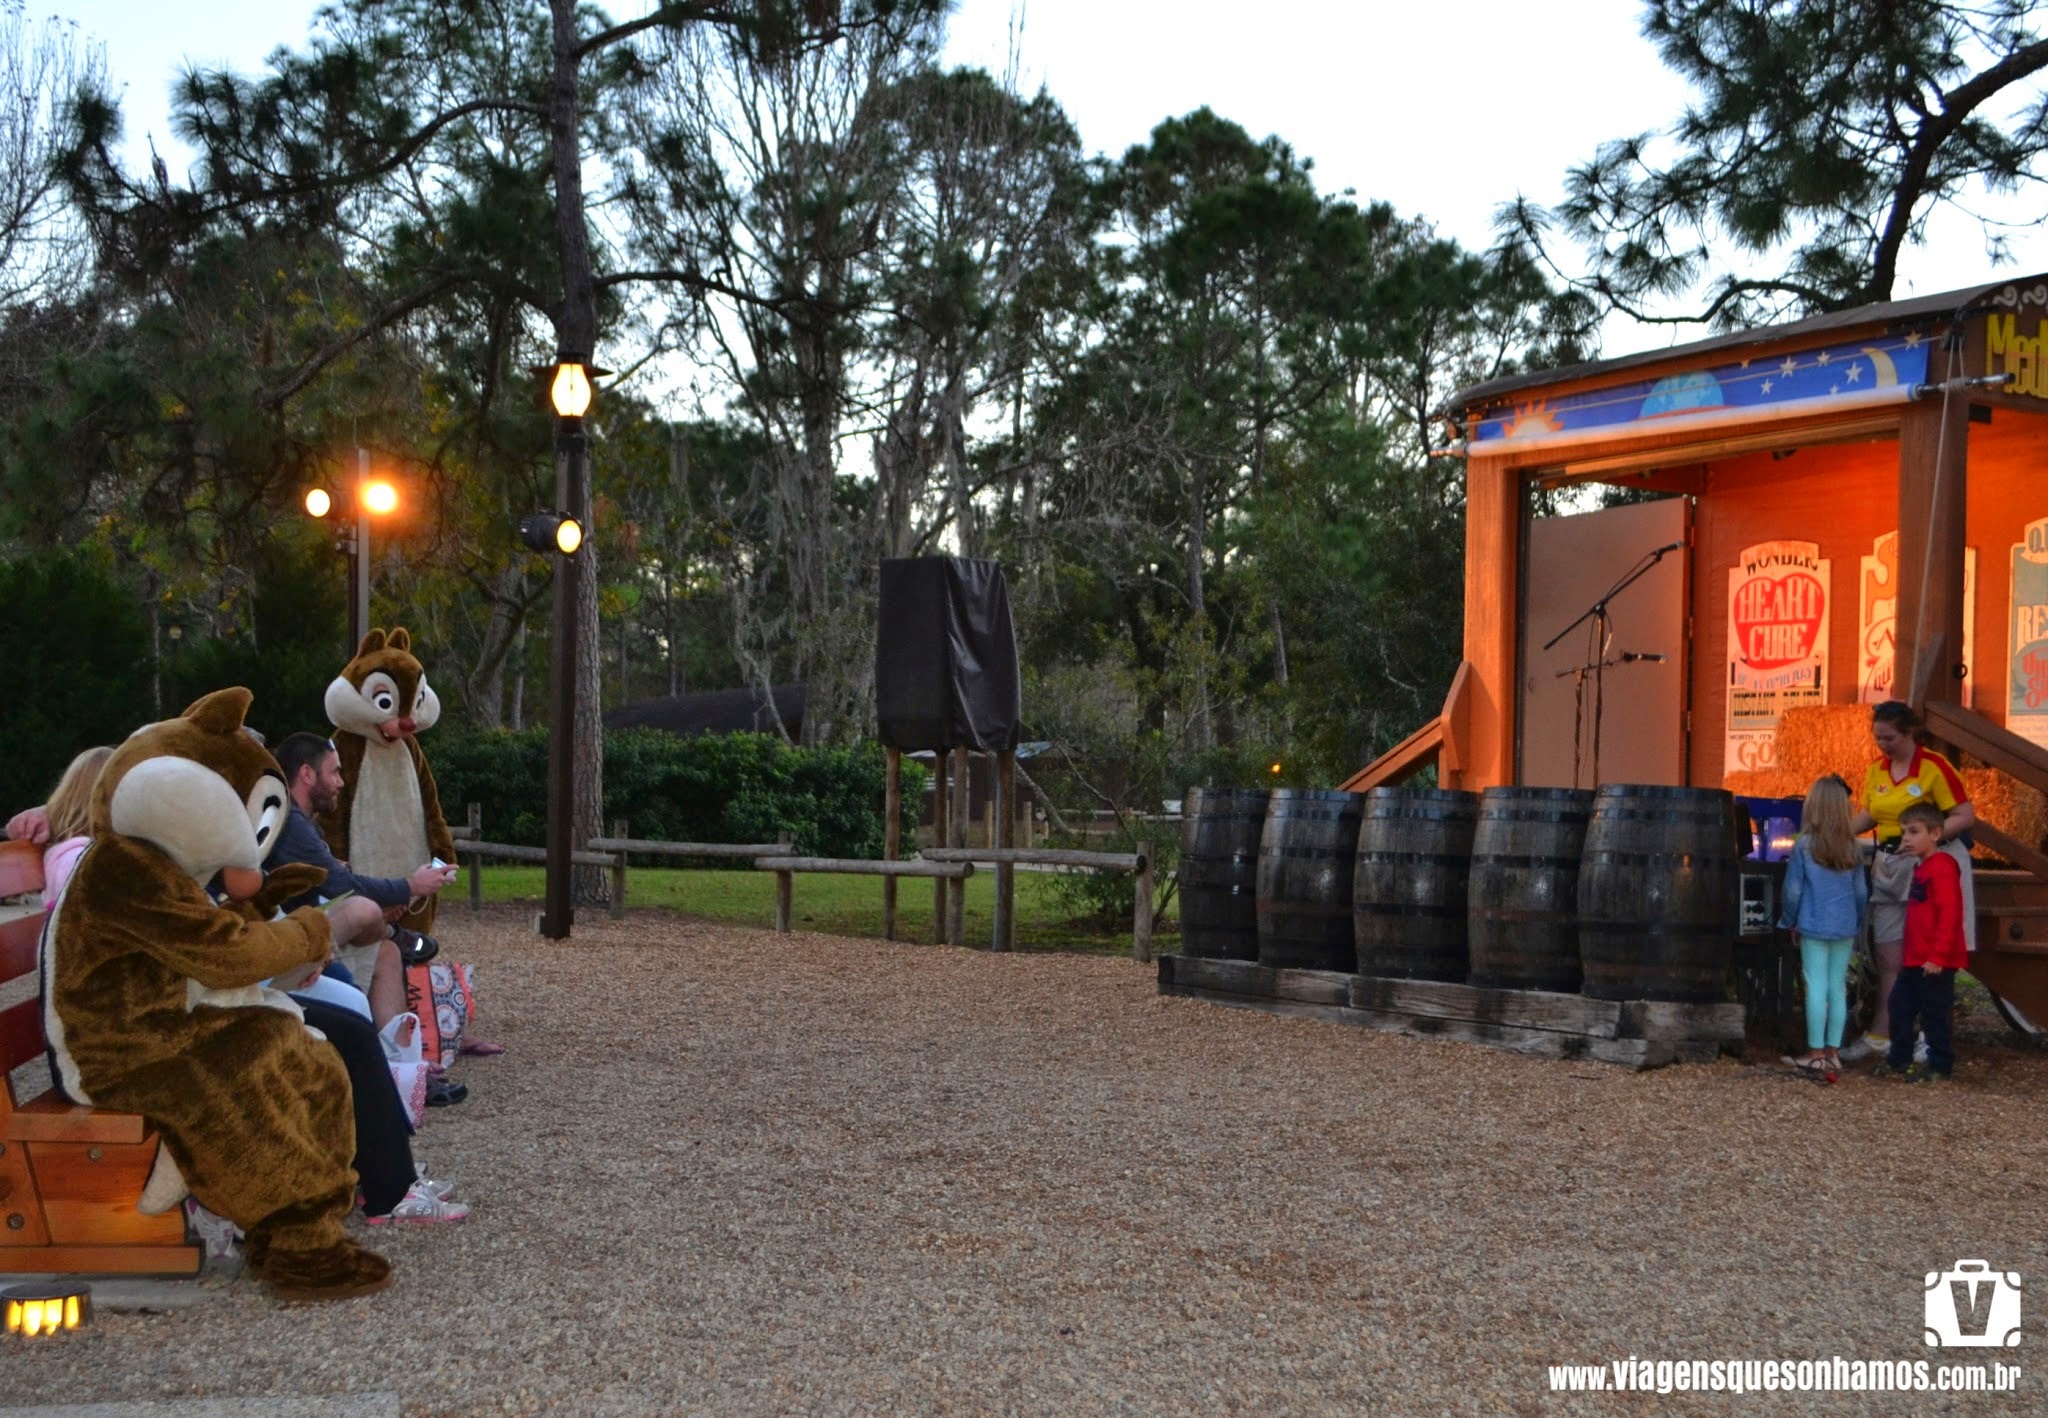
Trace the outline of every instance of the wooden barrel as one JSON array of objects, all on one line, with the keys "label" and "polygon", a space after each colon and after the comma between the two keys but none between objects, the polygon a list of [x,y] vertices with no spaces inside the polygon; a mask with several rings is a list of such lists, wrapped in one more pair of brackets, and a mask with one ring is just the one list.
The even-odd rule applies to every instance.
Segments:
[{"label": "wooden barrel", "polygon": [[1366,794],[1354,877],[1353,912],[1358,974],[1374,976],[1464,982],[1468,973],[1467,885],[1480,799],[1476,794],[1456,790],[1377,788]]},{"label": "wooden barrel", "polygon": [[1739,866],[1732,795],[1722,790],[1610,784],[1599,787],[1587,830],[1577,893],[1583,991],[1588,997],[1711,1003],[1723,999],[1729,974],[1736,921]]},{"label": "wooden barrel", "polygon": [[1278,789],[1271,792],[1261,838],[1255,885],[1259,961],[1267,966],[1353,972],[1355,965],[1352,917],[1352,885],[1363,798],[1358,794],[1332,790]]},{"label": "wooden barrel", "polygon": [[1479,987],[1579,992],[1583,980],[1577,929],[1577,889],[1585,837],[1594,799],[1592,790],[1504,787],[1487,788],[1482,795],[1474,839],[1469,887],[1470,984]]},{"label": "wooden barrel", "polygon": [[1182,953],[1192,956],[1254,960],[1260,955],[1256,908],[1258,859],[1269,795],[1266,789],[1197,788],[1189,788],[1183,801],[1182,842],[1178,878]]}]

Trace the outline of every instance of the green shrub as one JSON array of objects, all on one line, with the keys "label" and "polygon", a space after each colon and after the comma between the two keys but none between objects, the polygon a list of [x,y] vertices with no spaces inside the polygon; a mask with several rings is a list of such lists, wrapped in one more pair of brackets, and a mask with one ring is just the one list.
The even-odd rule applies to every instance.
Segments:
[{"label": "green shrub", "polygon": [[[785,830],[804,854],[875,859],[882,854],[885,759],[879,746],[869,743],[850,748],[792,748],[773,735],[743,734],[682,738],[649,728],[605,733],[605,825],[624,817],[633,836],[656,841],[773,842]],[[444,810],[451,822],[462,822],[468,802],[480,802],[488,840],[540,846],[545,841],[548,733],[538,729],[423,737]],[[912,841],[926,774],[921,766],[906,761],[903,767],[904,836]]]},{"label": "green shrub", "polygon": [[[1052,879],[1050,894],[1069,918],[1103,929],[1130,922],[1133,908],[1133,876],[1130,872],[1106,870],[1081,870],[1059,873]],[[1153,869],[1155,916],[1170,902],[1181,842],[1177,824],[1155,822],[1121,826],[1109,835],[1072,836],[1057,834],[1046,844],[1051,847],[1134,854],[1142,843],[1150,843]]]}]

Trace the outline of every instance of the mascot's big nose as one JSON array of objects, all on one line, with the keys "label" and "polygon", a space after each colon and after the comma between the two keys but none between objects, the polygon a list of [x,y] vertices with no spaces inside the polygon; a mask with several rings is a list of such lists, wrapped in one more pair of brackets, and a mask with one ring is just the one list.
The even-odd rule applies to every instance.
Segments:
[{"label": "mascot's big nose", "polygon": [[388,742],[415,733],[416,721],[412,716],[404,716],[386,721],[378,726],[379,733]]},{"label": "mascot's big nose", "polygon": [[253,898],[262,888],[265,878],[261,870],[229,866],[222,869],[221,875],[223,888],[230,899],[245,900]]}]

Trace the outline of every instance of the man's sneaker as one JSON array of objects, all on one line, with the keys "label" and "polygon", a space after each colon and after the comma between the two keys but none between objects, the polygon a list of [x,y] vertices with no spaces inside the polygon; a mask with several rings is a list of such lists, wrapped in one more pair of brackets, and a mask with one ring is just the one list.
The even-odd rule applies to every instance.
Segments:
[{"label": "man's sneaker", "polygon": [[1929,1048],[1924,1034],[1916,1036],[1916,1041],[1914,1046],[1913,1061],[1916,1065],[1923,1065],[1927,1063],[1929,1058]]},{"label": "man's sneaker", "polygon": [[368,1224],[377,1226],[395,1223],[428,1225],[461,1222],[469,1216],[469,1208],[462,1203],[452,1202],[433,1194],[425,1182],[416,1182],[406,1195],[387,1215],[366,1217]]},{"label": "man's sneaker", "polygon": [[465,1084],[442,1078],[429,1080],[426,1089],[426,1102],[429,1107],[455,1106],[465,1100],[470,1092]]}]

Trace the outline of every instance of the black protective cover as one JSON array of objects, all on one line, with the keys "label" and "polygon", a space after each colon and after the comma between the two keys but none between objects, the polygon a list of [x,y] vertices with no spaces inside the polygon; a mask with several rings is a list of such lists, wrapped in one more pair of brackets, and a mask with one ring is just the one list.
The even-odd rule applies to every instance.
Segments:
[{"label": "black protective cover", "polygon": [[881,564],[876,671],[878,735],[884,744],[908,750],[965,748],[987,752],[1014,751],[1019,737],[1021,686],[1015,637],[1003,571],[994,560],[943,557],[884,559]]}]

